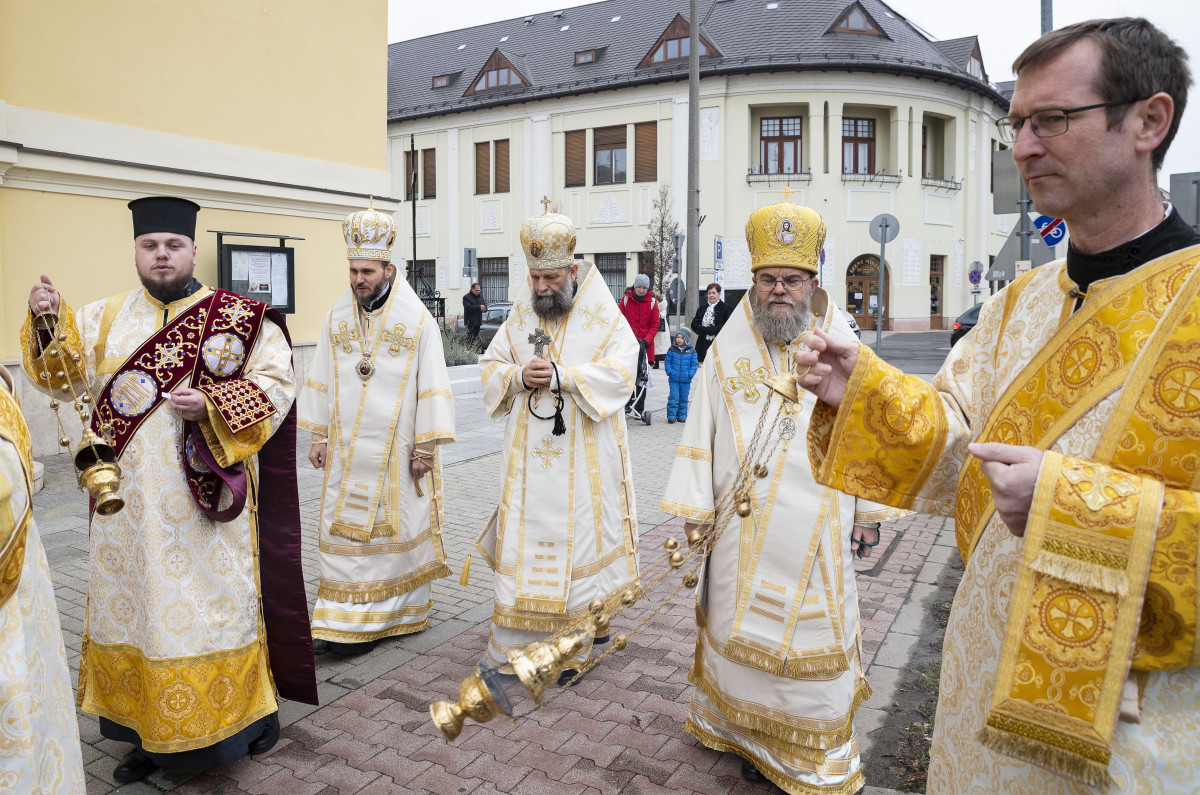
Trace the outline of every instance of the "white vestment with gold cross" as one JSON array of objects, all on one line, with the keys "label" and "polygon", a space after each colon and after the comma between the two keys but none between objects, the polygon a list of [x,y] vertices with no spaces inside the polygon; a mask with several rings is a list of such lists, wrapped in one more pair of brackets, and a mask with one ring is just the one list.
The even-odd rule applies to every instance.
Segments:
[{"label": "white vestment with gold cross", "polygon": [[[752,512],[744,518],[734,515],[719,537],[706,564],[697,597],[697,652],[689,678],[697,687],[685,729],[709,747],[742,755],[786,792],[854,793],[862,786],[857,737],[853,729],[854,710],[871,694],[861,670],[859,617],[850,539],[853,523],[894,518],[907,513],[864,501],[814,484],[803,436],[816,398],[805,391],[789,411],[764,382],[789,368],[801,340],[786,346],[766,343],[753,323],[748,295],[737,307],[713,345],[693,385],[688,420],[665,491],[661,509],[697,524],[712,524],[716,503],[729,497],[765,407],[769,411],[757,448],[770,450],[765,477],[750,475]],[[848,326],[831,303],[824,316],[813,320],[833,335],[855,340]]]},{"label": "white vestment with gold cross", "polygon": [[[137,731],[146,751],[170,753],[210,747],[278,709],[261,618],[255,495],[257,455],[245,459],[250,494],[245,511],[229,522],[215,522],[201,511],[190,491],[181,461],[183,421],[165,400],[148,413],[120,456],[122,510],[107,517],[96,513],[91,519],[87,621],[77,697],[83,711],[96,714]],[[121,364],[158,330],[212,292],[205,288],[165,306],[141,289],[85,305],[74,316],[64,302],[58,321],[71,347],[80,347],[92,395],[98,395]],[[240,376],[260,386],[275,407],[257,444],[264,442],[284,421],[295,397],[291,349],[278,325],[265,320]],[[129,380],[124,391],[113,390],[114,404],[144,405],[146,396]],[[36,387],[39,369],[26,354],[26,374]],[[226,489],[219,507],[226,508],[231,497]]]},{"label": "white vestment with gold cross", "polygon": [[[487,656],[493,664],[505,663],[505,653],[547,636],[586,613],[589,602],[610,596],[638,576],[636,511],[623,409],[631,393],[638,346],[598,270],[584,265],[578,276],[579,285],[570,314],[562,321],[547,323],[533,314],[527,294],[515,302],[509,316],[480,361],[485,407],[492,419],[506,418],[504,478],[499,506],[476,545],[494,571],[495,601]],[[522,387],[521,371],[535,356],[530,337],[540,327],[551,337],[545,353],[560,373],[566,434],[553,436],[554,396],[545,388],[531,394]],[[582,650],[577,660],[586,659],[591,647]],[[530,394],[537,400],[530,413]]]},{"label": "white vestment with gold cross", "polygon": [[[428,627],[432,580],[449,575],[442,543],[442,474],[436,447],[454,441],[454,405],[438,325],[408,284],[398,279],[383,306],[371,313],[361,308],[349,288],[338,298],[329,314],[298,400],[300,426],[312,432],[314,441],[327,441],[319,532],[320,583],[312,623],[314,637],[337,642],[363,642],[420,631]],[[433,452],[432,471],[418,483],[411,476],[411,459],[416,446]],[[375,370],[365,381],[358,370],[365,357]]]}]

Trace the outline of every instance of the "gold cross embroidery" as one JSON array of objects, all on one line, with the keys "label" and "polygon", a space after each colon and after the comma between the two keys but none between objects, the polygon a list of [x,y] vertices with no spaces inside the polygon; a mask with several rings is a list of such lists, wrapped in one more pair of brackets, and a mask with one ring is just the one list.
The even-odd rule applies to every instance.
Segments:
[{"label": "gold cross embroidery", "polygon": [[583,311],[587,319],[583,327],[583,331],[591,331],[596,325],[607,326],[609,322],[604,315],[603,302],[597,301],[593,308],[584,308]]},{"label": "gold cross embroidery", "polygon": [[551,200],[544,195],[540,202],[543,206],[543,214],[548,213],[549,205],[551,204]]},{"label": "gold cross embroidery", "polygon": [[240,302],[235,301],[229,305],[221,307],[218,311],[225,319],[229,326],[236,327],[240,325],[253,315],[253,310]]},{"label": "gold cross embroidery", "polygon": [[532,451],[534,456],[542,459],[541,467],[545,470],[549,470],[556,459],[562,457],[563,453],[562,449],[554,448],[551,444],[551,437],[547,435],[540,446]]},{"label": "gold cross embroidery", "polygon": [[517,302],[510,311],[510,318],[519,329],[524,329],[526,321],[529,316],[530,309]]},{"label": "gold cross embroidery", "polygon": [[1090,511],[1098,511],[1117,501],[1133,495],[1138,491],[1137,487],[1128,481],[1121,473],[1109,471],[1098,478],[1095,468],[1087,465],[1080,465],[1063,469],[1062,475],[1073,486],[1076,493]]},{"label": "gold cross embroidery", "polygon": [[749,357],[742,357],[736,361],[735,368],[738,375],[726,379],[730,392],[744,391],[744,397],[747,402],[755,402],[760,396],[755,384],[764,382],[768,376],[766,368],[761,366],[755,370],[751,370],[751,363]]},{"label": "gold cross embroidery", "polygon": [[341,345],[343,349],[346,353],[352,353],[352,349],[350,342],[359,340],[357,329],[348,329],[348,323],[342,320],[339,324],[339,332],[332,334],[332,340],[334,345]]},{"label": "gold cross embroidery", "polygon": [[156,346],[155,354],[156,354],[158,368],[164,368],[179,367],[183,365],[183,350],[181,345],[173,343],[161,343]]},{"label": "gold cross embroidery", "polygon": [[[218,349],[214,344],[206,347],[205,353],[212,355],[217,357],[216,367],[209,367],[215,373],[223,375],[236,369],[241,363],[241,354],[232,347],[235,339],[228,336],[221,337],[222,347]],[[228,371],[223,367],[226,363],[230,363],[234,366]]]},{"label": "gold cross embroidery", "polygon": [[790,185],[786,184],[785,183],[785,187],[778,192],[783,196],[784,202],[791,203],[790,196],[796,192],[790,188]]},{"label": "gold cross embroidery", "polygon": [[401,349],[406,349],[411,350],[413,346],[413,340],[405,335],[406,327],[402,324],[395,324],[392,331],[382,330],[381,337],[383,341],[389,343],[388,352],[394,356],[399,356]]}]

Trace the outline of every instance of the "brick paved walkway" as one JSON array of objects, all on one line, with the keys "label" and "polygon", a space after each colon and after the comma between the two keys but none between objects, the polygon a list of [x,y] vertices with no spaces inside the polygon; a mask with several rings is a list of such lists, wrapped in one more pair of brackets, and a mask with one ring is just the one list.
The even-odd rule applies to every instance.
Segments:
[{"label": "brick paved walkway", "polygon": [[[283,738],[272,752],[202,773],[157,772],[146,780],[117,790],[110,773],[129,746],[102,739],[93,716],[79,714],[89,793],[283,793],[287,795],[409,792],[464,793],[627,793],[674,792],[737,793],[768,788],[743,781],[736,758],[706,749],[680,730],[692,691],[685,678],[692,659],[694,637],[692,592],[684,590],[632,640],[631,645],[523,720],[469,724],[455,744],[445,743],[429,720],[428,703],[450,697],[483,653],[491,607],[491,572],[476,555],[466,588],[454,577],[434,583],[435,608],[429,631],[382,643],[373,653],[356,658],[318,657],[320,708],[287,702],[282,705]],[[903,659],[874,660],[914,586],[920,588],[930,551],[946,544],[948,520],[918,515],[887,525],[875,558],[857,562],[864,631],[864,663],[885,674],[904,665]],[[448,451],[445,543],[452,567],[458,573],[473,541],[491,513],[500,488],[502,427],[484,417],[478,395],[457,399],[461,440]],[[35,497],[36,514],[50,558],[72,676],[77,674],[87,578],[85,506],[65,455],[45,459],[47,488]],[[658,411],[654,426],[630,426],[644,568],[660,554],[667,535],[682,536],[682,522],[656,510],[682,427],[664,423],[665,387],[652,392],[648,406]],[[301,465],[301,505],[306,539],[305,562],[310,599],[315,599],[317,572],[315,527],[321,477],[306,462],[307,438],[296,451]],[[869,732],[887,708],[872,698],[860,718],[864,749],[870,746]],[[643,601],[614,621],[614,633],[636,622],[648,608]],[[532,703],[517,684],[510,689],[518,715],[532,710]],[[670,591],[665,582],[652,597]]]}]

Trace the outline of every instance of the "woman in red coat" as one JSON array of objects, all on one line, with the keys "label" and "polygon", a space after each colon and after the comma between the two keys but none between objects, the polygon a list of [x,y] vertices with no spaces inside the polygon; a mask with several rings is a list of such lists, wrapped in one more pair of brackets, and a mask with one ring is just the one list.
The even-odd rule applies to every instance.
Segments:
[{"label": "woman in red coat", "polygon": [[619,304],[620,310],[632,329],[635,337],[647,343],[647,358],[652,362],[655,356],[654,337],[659,327],[660,320],[658,304],[653,295],[649,290],[650,284],[647,274],[638,274],[634,281],[634,287],[627,289]]}]

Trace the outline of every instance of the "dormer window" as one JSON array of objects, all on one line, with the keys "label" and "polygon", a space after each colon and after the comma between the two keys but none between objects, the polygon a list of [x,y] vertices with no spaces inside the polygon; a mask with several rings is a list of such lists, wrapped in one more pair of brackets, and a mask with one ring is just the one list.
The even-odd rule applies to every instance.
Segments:
[{"label": "dormer window", "polygon": [[[656,63],[688,57],[690,53],[690,38],[684,38],[670,39],[663,42],[653,53],[651,61]],[[703,56],[707,55],[707,48],[702,40],[699,45],[699,54]]]},{"label": "dormer window", "polygon": [[581,65],[595,62],[596,58],[596,50],[586,50],[586,51],[575,52],[575,65]]},{"label": "dormer window", "polygon": [[973,56],[968,60],[967,69],[968,74],[977,79],[982,81],[986,80],[983,68],[982,61],[978,58]]},{"label": "dormer window", "polygon": [[450,83],[450,75],[441,75],[432,77],[432,87],[434,89],[447,87]]},{"label": "dormer window", "polygon": [[888,38],[872,17],[859,2],[853,2],[827,31],[833,33],[846,33],[877,36]]},{"label": "dormer window", "polygon": [[481,75],[475,86],[475,90],[478,91],[499,86],[520,85],[521,81],[520,76],[513,70],[506,67],[489,70]]}]

